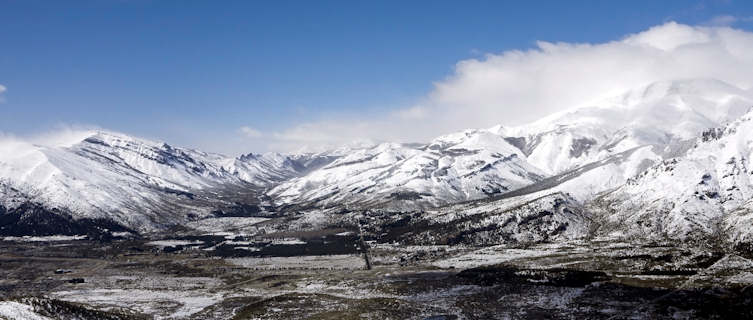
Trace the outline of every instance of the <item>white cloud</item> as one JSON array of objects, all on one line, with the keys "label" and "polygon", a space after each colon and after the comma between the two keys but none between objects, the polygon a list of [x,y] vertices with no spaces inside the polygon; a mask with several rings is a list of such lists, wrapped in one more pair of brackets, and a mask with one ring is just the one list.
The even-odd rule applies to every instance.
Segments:
[{"label": "white cloud", "polygon": [[414,119],[419,119],[423,118],[427,116],[427,111],[428,111],[426,107],[419,105],[417,105],[406,109],[402,109],[395,112],[394,115],[401,119],[409,120]]},{"label": "white cloud", "polygon": [[5,101],[2,95],[7,89],[5,86],[1,85],[0,86],[0,103],[1,103]]},{"label": "white cloud", "polygon": [[246,126],[242,126],[244,127],[239,128],[239,132],[243,134],[245,137],[252,138],[260,138],[264,136],[262,132],[253,128]]},{"label": "white cloud", "polygon": [[80,142],[90,136],[103,129],[93,126],[59,124],[49,131],[37,133],[23,137],[24,140],[32,144],[51,147],[68,147]]},{"label": "white cloud", "polygon": [[536,48],[528,50],[512,50],[458,62],[452,75],[436,83],[433,90],[415,106],[395,110],[377,118],[368,118],[355,115],[339,115],[326,120],[301,124],[275,134],[270,149],[286,149],[296,146],[339,143],[360,139],[369,139],[393,141],[425,141],[435,136],[462,129],[486,127],[498,124],[519,125],[561,110],[590,103],[654,81],[695,78],[715,78],[746,89],[753,85],[753,33],[727,27],[711,26],[691,26],[671,22],[609,42],[591,43],[538,42]]},{"label": "white cloud", "polygon": [[12,133],[0,131],[0,146],[8,148],[20,145],[54,147],[69,147],[80,142],[90,136],[103,129],[93,126],[87,126],[59,124],[50,130],[42,132],[38,132],[22,135],[17,135]]}]

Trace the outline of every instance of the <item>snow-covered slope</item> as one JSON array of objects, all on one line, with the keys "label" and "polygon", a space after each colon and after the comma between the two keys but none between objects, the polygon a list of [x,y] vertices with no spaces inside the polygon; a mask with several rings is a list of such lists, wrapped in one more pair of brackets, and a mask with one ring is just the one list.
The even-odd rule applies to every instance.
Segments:
[{"label": "snow-covered slope", "polygon": [[237,158],[232,158],[225,159],[219,162],[222,168],[244,181],[261,186],[267,186],[283,182],[289,179],[303,175],[311,171],[319,168],[333,161],[338,157],[325,153],[285,155],[278,153],[266,153],[264,154],[249,154],[243,155]]},{"label": "snow-covered slope", "polygon": [[554,174],[640,146],[652,145],[664,147],[656,151],[660,155],[670,155],[678,151],[673,147],[682,148],[681,142],[695,137],[705,129],[722,125],[739,117],[753,104],[753,97],[749,92],[717,80],[679,80],[658,82],[630,90],[618,96],[587,106],[574,109],[549,116],[531,124],[513,128],[499,127],[494,130],[504,136],[518,138],[518,146],[527,153],[529,162],[550,174]]},{"label": "snow-covered slope", "polygon": [[393,143],[384,143],[371,148],[356,150],[305,176],[282,184],[271,191],[270,195],[283,204],[303,203],[321,205],[384,205],[394,208],[424,206],[433,206],[484,197],[488,195],[507,192],[539,180],[543,177],[541,171],[527,163],[524,154],[501,136],[486,130],[470,130],[440,137],[428,144],[419,146]]},{"label": "snow-covered slope", "polygon": [[697,140],[697,144],[683,156],[667,160],[652,167],[613,192],[599,200],[606,207],[604,232],[609,231],[644,237],[668,237],[680,239],[713,237],[737,243],[753,241],[753,218],[751,202],[753,195],[753,165],[751,161],[753,154],[753,112],[749,112],[737,120],[720,129],[709,129]]},{"label": "snow-covered slope", "polygon": [[130,228],[145,231],[185,222],[191,216],[195,218],[207,215],[225,203],[212,195],[234,188],[246,192],[275,181],[288,178],[297,171],[292,164],[273,156],[244,157],[229,159],[220,155],[173,147],[167,144],[140,139],[110,132],[93,131],[81,133],[79,137],[67,143],[48,146],[35,145],[23,141],[7,139],[0,142],[0,178],[5,186],[0,196],[0,203],[8,210],[24,202],[19,200],[24,198],[47,207],[65,209],[76,218],[107,218]]},{"label": "snow-covered slope", "polygon": [[544,191],[520,196],[489,201],[477,201],[448,206],[427,212],[424,218],[429,222],[425,228],[430,232],[417,232],[415,239],[430,243],[438,241],[451,244],[460,243],[479,245],[489,245],[505,243],[529,243],[583,238],[587,236],[590,222],[580,203],[565,193]]},{"label": "snow-covered slope", "polygon": [[[484,130],[470,130],[440,137],[423,147],[389,143],[370,148],[356,150],[328,165],[305,176],[284,183],[269,193],[281,204],[312,203],[321,205],[342,204],[379,204],[388,203],[396,208],[439,205],[482,198],[491,195],[508,192],[538,181],[543,177],[559,175],[577,169],[578,177],[571,177],[555,190],[570,193],[579,201],[587,201],[600,192],[619,186],[632,176],[663,159],[683,153],[699,133],[708,128],[722,125],[742,115],[753,102],[749,92],[716,80],[679,80],[653,83],[588,106],[571,109],[520,127],[495,127]],[[586,172],[585,167],[593,170]]]}]

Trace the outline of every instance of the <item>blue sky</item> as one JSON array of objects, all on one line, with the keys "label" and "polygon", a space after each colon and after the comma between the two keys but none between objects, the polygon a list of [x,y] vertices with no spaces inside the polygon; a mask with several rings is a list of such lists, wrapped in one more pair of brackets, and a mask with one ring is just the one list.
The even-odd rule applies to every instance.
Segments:
[{"label": "blue sky", "polygon": [[379,117],[421,103],[434,89],[434,84],[452,75],[457,61],[484,58],[484,54],[534,48],[537,40],[573,43],[603,43],[671,21],[690,25],[723,24],[744,30],[753,30],[753,3],[748,1],[423,1],[177,1],[109,0],[75,1],[0,0],[0,84],[6,88],[0,103],[0,132],[23,136],[64,126],[95,126],[219,152],[234,153],[275,149],[261,142],[241,140],[243,126],[257,132],[279,132],[303,123],[340,119]]}]

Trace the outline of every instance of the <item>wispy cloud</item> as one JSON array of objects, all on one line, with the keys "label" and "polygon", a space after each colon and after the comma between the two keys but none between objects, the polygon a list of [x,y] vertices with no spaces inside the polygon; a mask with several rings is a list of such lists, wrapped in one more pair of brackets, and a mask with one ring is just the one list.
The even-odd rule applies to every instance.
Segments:
[{"label": "wispy cloud", "polygon": [[3,94],[7,89],[6,87],[0,84],[0,103],[4,102],[5,101],[4,98]]},{"label": "wispy cloud", "polygon": [[717,15],[719,16],[715,16],[705,23],[704,22],[705,25],[714,26],[730,26],[737,22],[739,20],[737,17],[730,15]]},{"label": "wispy cloud", "polygon": [[246,137],[249,138],[260,138],[264,136],[264,134],[260,131],[253,128],[246,126],[242,126],[238,131]]},{"label": "wispy cloud", "polygon": [[4,142],[10,142],[49,147],[68,147],[80,142],[98,131],[104,131],[100,127],[89,125],[58,124],[49,130],[41,132],[37,132],[23,135],[18,135],[11,133],[0,131],[0,145]]},{"label": "wispy cloud", "polygon": [[702,25],[717,27],[729,27],[741,22],[753,22],[753,16],[742,17],[730,15],[718,15],[713,17]]}]

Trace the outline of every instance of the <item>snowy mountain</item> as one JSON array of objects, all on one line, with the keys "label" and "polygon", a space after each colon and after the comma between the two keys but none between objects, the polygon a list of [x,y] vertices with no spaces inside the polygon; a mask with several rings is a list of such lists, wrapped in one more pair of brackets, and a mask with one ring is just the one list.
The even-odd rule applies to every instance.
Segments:
[{"label": "snowy mountain", "polygon": [[408,208],[434,206],[480,198],[513,190],[542,179],[544,173],[528,164],[523,153],[500,136],[486,130],[469,130],[440,137],[425,145],[414,145],[391,143],[384,143],[371,148],[356,150],[311,173],[284,183],[272,190],[270,196],[283,204],[301,204],[325,206],[338,205],[385,206],[396,208]]},{"label": "snowy mountain", "polygon": [[[681,237],[722,232],[731,241],[748,241],[750,236],[744,227],[753,221],[749,182],[748,110],[753,104],[753,93],[715,80],[661,81],[624,92],[611,98],[555,114],[528,125],[471,130],[445,135],[423,144],[385,143],[374,145],[353,145],[322,152],[250,154],[232,158],[104,131],[87,131],[63,143],[40,145],[12,139],[0,140],[0,217],[0,229],[40,220],[52,226],[58,215],[66,221],[108,221],[139,232],[151,232],[209,217],[266,213],[268,209],[282,215],[304,209],[378,209],[393,212],[426,212],[419,220],[449,234],[479,233],[483,239],[534,239],[575,238],[595,222],[603,232],[634,236]],[[497,224],[500,232],[486,232]],[[467,239],[460,242],[478,243],[479,239]]]},{"label": "snowy mountain", "polygon": [[223,169],[242,180],[246,182],[262,186],[267,186],[283,182],[292,178],[304,175],[333,161],[339,157],[324,153],[316,153],[285,155],[278,153],[267,153],[265,154],[249,154],[243,155],[237,158],[230,158],[224,159],[218,162]]},{"label": "snowy mountain", "polygon": [[716,80],[684,80],[658,82],[634,89],[597,103],[555,114],[530,124],[517,127],[495,127],[484,130],[470,130],[440,137],[425,145],[414,146],[390,143],[355,151],[308,175],[285,182],[269,193],[280,204],[306,204],[325,205],[344,204],[365,206],[388,205],[394,208],[423,208],[482,198],[505,193],[539,182],[544,178],[577,171],[577,177],[570,176],[567,183],[559,184],[557,190],[569,193],[584,202],[600,192],[619,186],[631,177],[653,164],[682,153],[692,144],[693,139],[705,129],[722,125],[742,115],[753,103],[753,98],[749,92]]},{"label": "snowy mountain", "polygon": [[483,200],[453,205],[429,211],[423,218],[428,222],[424,229],[411,235],[412,241],[427,243],[490,245],[502,243],[529,243],[583,238],[589,231],[590,220],[581,203],[566,194],[545,191],[525,195],[488,201]]},{"label": "snowy mountain", "polygon": [[628,235],[653,238],[665,236],[680,239],[704,238],[711,237],[735,243],[753,241],[753,218],[751,202],[753,198],[753,167],[750,162],[753,155],[753,112],[749,112],[737,120],[722,128],[713,128],[705,131],[697,141],[696,145],[683,156],[664,161],[643,172],[615,191],[605,195],[599,200],[605,207],[605,232],[624,233]]},{"label": "snowy mountain", "polygon": [[705,129],[721,125],[733,120],[745,113],[753,101],[753,97],[749,92],[717,80],[680,80],[658,82],[630,90],[611,98],[593,104],[552,115],[530,124],[511,128],[499,127],[495,130],[501,135],[518,139],[518,146],[525,151],[530,162],[551,175],[637,147],[646,145],[671,147],[658,152],[663,155],[671,154],[673,146],[682,141],[693,139]]},{"label": "snowy mountain", "polygon": [[38,203],[49,209],[64,209],[75,218],[105,218],[139,231],[150,231],[208,215],[214,210],[233,205],[234,201],[252,202],[261,187],[275,181],[279,181],[292,177],[299,168],[292,162],[276,155],[246,156],[235,159],[228,159],[220,155],[173,147],[168,144],[139,139],[116,133],[91,131],[84,133],[69,143],[51,146],[42,146],[16,140],[3,141],[0,145],[0,175],[5,186],[0,204],[8,210],[27,202]]}]

